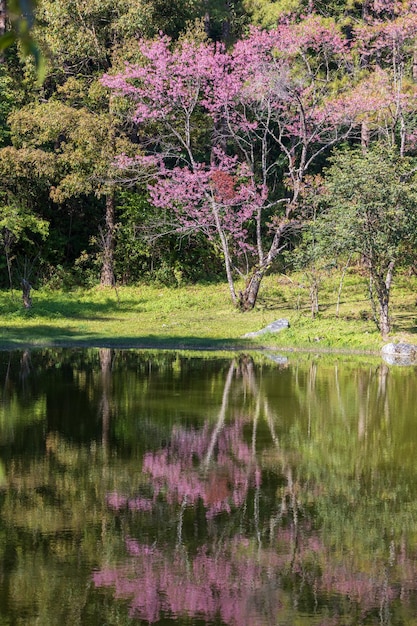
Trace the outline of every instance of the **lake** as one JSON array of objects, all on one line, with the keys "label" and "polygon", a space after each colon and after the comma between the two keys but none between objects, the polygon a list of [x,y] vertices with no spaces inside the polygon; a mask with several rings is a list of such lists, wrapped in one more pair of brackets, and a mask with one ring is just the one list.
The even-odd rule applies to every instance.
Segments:
[{"label": "lake", "polygon": [[417,384],[415,367],[390,367],[378,358],[270,353],[200,353],[98,349],[52,349],[0,352],[1,401],[0,406],[0,625],[161,625],[272,626],[301,625],[417,625]]}]

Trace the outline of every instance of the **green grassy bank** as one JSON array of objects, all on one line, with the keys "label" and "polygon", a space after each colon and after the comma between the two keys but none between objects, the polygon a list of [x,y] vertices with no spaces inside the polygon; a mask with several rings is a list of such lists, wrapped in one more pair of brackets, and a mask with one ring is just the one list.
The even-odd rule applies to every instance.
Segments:
[{"label": "green grassy bank", "polygon": [[[265,280],[257,307],[251,312],[243,313],[236,311],[231,304],[226,283],[168,288],[147,285],[114,289],[75,290],[70,292],[43,290],[32,292],[33,306],[28,310],[23,309],[19,292],[0,291],[0,347],[5,349],[29,346],[78,345],[201,349],[259,348],[265,346],[278,349],[293,348],[317,350],[379,351],[383,343],[371,317],[369,302],[366,297],[366,282],[357,273],[346,276],[337,315],[339,276],[327,277],[320,293],[320,313],[315,319],[311,318],[308,285],[304,284],[302,276],[269,275]],[[417,342],[416,277],[397,276],[392,298],[392,310],[393,328],[391,340]],[[256,339],[241,339],[245,333],[260,329],[276,319],[289,318],[291,328],[275,335],[268,334]]]}]

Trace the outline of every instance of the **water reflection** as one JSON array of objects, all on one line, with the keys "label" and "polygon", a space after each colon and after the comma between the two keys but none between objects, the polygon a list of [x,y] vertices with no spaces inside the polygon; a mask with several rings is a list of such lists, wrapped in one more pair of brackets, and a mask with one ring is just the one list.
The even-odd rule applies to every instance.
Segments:
[{"label": "water reflection", "polygon": [[221,622],[226,624],[253,625],[269,623],[281,607],[278,579],[274,574],[268,577],[266,569],[262,568],[247,539],[237,536],[228,545],[218,545],[214,552],[213,546],[202,545],[196,554],[192,555],[184,548],[178,548],[173,552],[140,543],[133,539],[126,539],[126,547],[131,558],[123,567],[116,569],[109,568],[93,574],[95,585],[115,587],[116,596],[120,598],[129,597],[130,615],[150,623],[158,622],[164,614],[175,616],[189,616],[198,618],[205,623]]},{"label": "water reflection", "polygon": [[0,376],[4,382],[0,410],[0,450],[3,462],[0,496],[0,622],[50,625],[62,623],[90,625],[151,623],[255,625],[284,624],[413,624],[417,603],[417,425],[415,421],[415,370],[393,370],[378,361],[347,362],[312,359],[273,362],[266,357],[242,355],[219,359],[176,353],[142,353],[104,349],[99,351],[52,351],[0,354]]}]

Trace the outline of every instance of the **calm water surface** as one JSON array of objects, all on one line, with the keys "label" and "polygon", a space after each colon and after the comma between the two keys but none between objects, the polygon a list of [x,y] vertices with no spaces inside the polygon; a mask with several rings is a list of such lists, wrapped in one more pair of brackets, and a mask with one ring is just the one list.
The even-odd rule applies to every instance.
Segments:
[{"label": "calm water surface", "polygon": [[217,358],[201,354],[90,349],[0,353],[1,398],[0,403],[0,625],[192,625],[265,626],[304,625],[417,624],[417,368],[389,368],[380,360],[295,356],[273,360],[266,355],[239,355]]}]

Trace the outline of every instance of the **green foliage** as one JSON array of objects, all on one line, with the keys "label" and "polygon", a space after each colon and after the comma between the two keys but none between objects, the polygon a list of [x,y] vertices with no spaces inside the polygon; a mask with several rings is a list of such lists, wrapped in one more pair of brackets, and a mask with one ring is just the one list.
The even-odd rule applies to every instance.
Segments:
[{"label": "green foliage", "polygon": [[332,158],[330,167],[327,172],[325,200],[329,206],[322,219],[330,247],[343,249],[345,253],[357,253],[364,260],[370,279],[370,296],[375,312],[375,320],[383,335],[387,335],[390,329],[389,310],[391,284],[396,267],[409,248],[413,248],[417,240],[417,218],[415,209],[417,201],[417,179],[413,161],[399,155],[396,151],[381,144],[377,144],[365,152],[359,149],[339,151]]},{"label": "green foliage", "polygon": [[124,39],[140,36],[145,37],[151,37],[161,31],[176,39],[184,29],[187,22],[194,19],[199,16],[200,8],[200,2],[197,0],[174,0],[168,3],[164,0],[136,0],[133,2],[130,0],[125,0],[119,4],[119,16],[113,27],[115,32],[122,34]]},{"label": "green foliage", "polygon": [[242,0],[205,0],[199,3],[199,17],[203,18],[206,34],[212,39],[218,41],[222,41],[228,45],[237,39],[247,27],[249,24],[248,13]]},{"label": "green foliage", "polygon": [[15,106],[15,99],[14,82],[11,76],[7,75],[4,65],[0,65],[0,147],[8,143],[9,139],[10,133],[7,121],[8,116]]},{"label": "green foliage", "polygon": [[[48,223],[44,220],[36,216],[27,209],[21,207],[16,203],[3,204],[0,197],[0,233],[8,232],[12,235],[15,241],[22,239],[28,239],[31,233],[37,233],[44,237],[48,236]],[[0,234],[0,240],[4,246],[4,236]]]},{"label": "green foliage", "polygon": [[56,202],[61,202],[70,197],[94,193],[98,196],[106,192],[106,185],[111,184],[110,171],[113,158],[119,153],[128,151],[131,143],[117,136],[114,121],[109,113],[91,113],[86,107],[78,108],[50,99],[48,102],[24,108],[10,116],[11,136],[16,150],[31,150],[41,151],[53,166],[58,184],[51,188],[51,196]]},{"label": "green foliage", "polygon": [[333,17],[337,18],[340,25],[347,26],[351,26],[353,21],[356,23],[363,17],[364,4],[355,0],[316,0],[313,2],[310,0],[243,0],[243,4],[245,11],[249,14],[251,21],[255,24],[265,28],[270,28],[276,26],[279,20],[288,15],[305,15],[313,10],[324,17]]},{"label": "green foliage", "polygon": [[323,227],[321,219],[323,180],[319,175],[315,177],[307,177],[301,195],[300,208],[302,212],[303,225],[298,240],[294,241],[295,248],[284,255],[290,266],[301,272],[309,288],[310,301],[312,317],[319,313],[319,291],[330,269],[335,266],[335,249],[329,243],[323,235]]},{"label": "green foliage", "polygon": [[[14,158],[8,164],[19,162],[25,157],[37,160],[38,176],[43,176],[42,162],[47,163],[50,168],[46,188],[49,198],[49,204],[56,203],[63,206],[62,213],[52,212],[48,217],[52,223],[51,228],[55,242],[65,237],[62,227],[69,228],[75,246],[72,253],[72,263],[86,247],[88,243],[97,233],[99,226],[96,210],[98,205],[104,213],[105,198],[113,196],[117,185],[117,171],[112,164],[114,157],[122,152],[129,154],[133,153],[134,147],[117,125],[117,119],[107,110],[100,110],[100,102],[104,90],[94,89],[97,83],[87,83],[69,79],[59,91],[60,100],[52,99],[39,104],[24,107],[10,116],[12,147],[8,149]],[[79,224],[74,231],[72,224],[72,215],[84,215],[87,208],[90,213],[90,223]],[[54,258],[49,253],[51,268],[63,264],[62,251]],[[61,273],[54,269],[47,271],[47,281],[54,284]],[[69,252],[73,242],[62,240],[62,248]],[[74,240],[85,228],[90,228],[78,242]],[[62,218],[65,213],[71,224],[64,225]],[[100,272],[95,268],[96,279]],[[66,99],[70,100],[73,106],[66,103]],[[108,98],[104,101],[108,108]],[[80,270],[80,264],[75,269]],[[4,186],[7,179],[3,179]]]},{"label": "green foliage", "polygon": [[111,34],[110,27],[113,15],[117,5],[110,0],[103,2],[96,0],[79,3],[73,0],[53,2],[46,0],[41,0],[37,9],[38,26],[36,30],[36,36],[42,48],[46,50],[52,61],[52,66],[48,68],[49,72],[57,72],[64,75],[93,73],[107,68],[109,64],[107,50],[111,41]]},{"label": "green foliage", "polygon": [[[23,2],[12,0],[9,4],[9,41],[27,33],[45,53],[47,60],[47,77],[41,89],[35,84],[36,72],[33,59],[20,63],[22,43],[8,47],[0,73],[0,190],[6,199],[3,204],[13,203],[50,224],[49,238],[42,245],[40,265],[45,283],[56,286],[92,285],[99,275],[105,196],[115,194],[114,261],[117,280],[126,285],[143,280],[172,285],[217,278],[220,264],[217,253],[197,238],[181,241],[163,216],[150,207],[142,187],[120,193],[124,183],[110,164],[118,153],[135,154],[139,144],[162,134],[156,123],[143,124],[137,131],[132,129],[128,113],[116,97],[111,98],[98,80],[104,71],[118,69],[128,58],[138,62],[137,39],[164,31],[173,38],[223,39],[230,43],[243,32],[249,22],[269,28],[285,13],[305,14],[314,8],[321,15],[337,17],[337,25],[342,28],[350,18],[361,19],[363,7],[352,1],[312,2],[305,0],[206,0],[174,0],[170,3],[160,0],[103,0],[43,0]],[[325,235],[326,220],[310,222],[304,230],[296,253],[288,256],[289,267],[305,270],[301,282],[326,288],[327,268],[342,255],[359,246],[352,246],[352,208],[333,207],[329,213],[331,238]],[[403,236],[388,225],[402,221],[395,208],[387,219],[385,232],[402,239],[397,257],[412,262],[414,254],[413,224]],[[207,162],[212,129],[200,115],[193,130],[193,140],[199,156]],[[277,172],[275,187],[283,197],[283,153],[277,148],[275,155]],[[356,159],[353,152],[347,154],[343,167],[349,173]],[[325,63],[319,68],[313,51],[309,59],[311,71],[325,71]],[[373,164],[364,162],[357,167],[368,171],[367,180],[372,180]],[[384,249],[382,228],[375,240],[375,249]],[[295,301],[304,301],[305,291],[300,289]],[[316,171],[321,171],[327,155],[323,154]],[[295,62],[289,70],[296,76],[300,70]],[[17,248],[18,254],[27,252],[22,239],[22,248]],[[339,77],[334,83],[335,94],[340,86]],[[394,195],[389,192],[387,197],[395,203]]]},{"label": "green foliage", "polygon": [[222,263],[215,250],[209,247],[202,237],[196,236],[182,240],[177,237],[164,212],[150,205],[146,192],[139,189],[135,191],[124,191],[117,195],[119,205],[115,255],[115,269],[118,280],[123,284],[131,284],[139,281],[155,281],[165,285],[177,286],[183,283],[196,282],[200,280],[215,280],[222,275]]},{"label": "green foliage", "polygon": [[[24,59],[32,57],[35,63],[39,84],[41,84],[45,76],[45,59],[41,52],[36,39],[33,35],[33,31],[35,24],[35,13],[37,0],[7,0],[7,17],[11,26],[10,30],[0,34],[0,53],[18,42],[21,53]],[[1,10],[6,4],[5,0],[2,0]]]},{"label": "green foliage", "polygon": [[379,144],[364,153],[360,149],[339,151],[331,160],[331,167],[327,170],[326,181],[328,192],[326,199],[329,207],[326,218],[335,235],[335,240],[339,241],[345,250],[355,251],[366,256],[378,273],[384,271],[391,259],[398,260],[403,252],[403,245],[415,239],[417,222],[415,207],[417,200],[417,180],[415,176],[414,163],[409,159],[399,157],[395,150],[387,149]]},{"label": "green foliage", "polygon": [[[18,243],[23,241],[27,243],[32,243],[32,236],[38,234],[43,239],[47,238],[49,225],[47,221],[34,214],[28,208],[19,206],[13,197],[8,197],[0,192],[0,244],[4,252],[10,288],[13,284],[12,273],[12,262],[14,259],[12,252]],[[23,271],[23,278],[28,279],[27,272]]]},{"label": "green foliage", "polygon": [[188,21],[198,17],[199,3],[194,0],[174,0],[168,3],[164,0],[122,0],[118,2],[111,0],[90,0],[81,2],[74,0],[40,0],[37,11],[38,25],[35,35],[41,46],[47,51],[49,58],[49,72],[57,77],[61,83],[64,77],[82,75],[90,77],[109,68],[111,64],[112,52],[125,45],[130,40],[135,40],[140,37],[152,37],[161,30],[176,39]]},{"label": "green foliage", "polygon": [[269,28],[276,26],[280,18],[286,14],[298,13],[304,9],[306,4],[303,0],[243,0],[243,5],[245,9],[249,14],[253,23],[262,27]]}]

